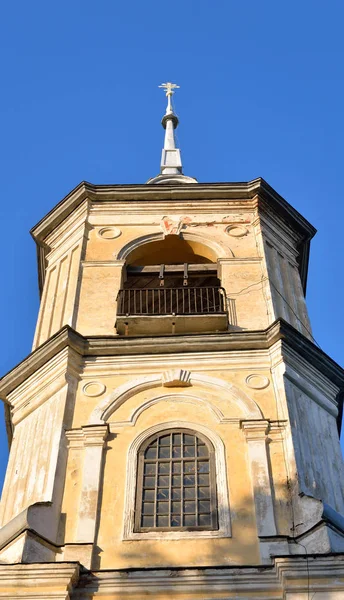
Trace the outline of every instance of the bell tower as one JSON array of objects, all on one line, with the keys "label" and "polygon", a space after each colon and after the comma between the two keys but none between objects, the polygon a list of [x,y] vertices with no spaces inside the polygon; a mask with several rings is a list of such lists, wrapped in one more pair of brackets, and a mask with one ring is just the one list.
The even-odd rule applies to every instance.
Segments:
[{"label": "bell tower", "polygon": [[160,173],[141,185],[93,185],[83,181],[30,231],[37,245],[41,300],[32,353],[0,380],[10,443],[10,454],[0,508],[0,597],[71,600],[174,599],[265,598],[303,600],[314,597],[336,600],[344,595],[344,475],[339,439],[344,371],[314,343],[305,300],[310,241],[316,229],[261,178],[241,183],[201,183],[184,173],[174,134],[179,122],[171,101],[178,86],[169,82],[161,86],[166,92],[167,108],[162,120],[165,136]]}]

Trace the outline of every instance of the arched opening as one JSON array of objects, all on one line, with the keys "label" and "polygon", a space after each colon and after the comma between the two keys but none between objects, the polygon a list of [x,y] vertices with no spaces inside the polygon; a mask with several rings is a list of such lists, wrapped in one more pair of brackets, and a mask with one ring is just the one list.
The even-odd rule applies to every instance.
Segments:
[{"label": "arched opening", "polygon": [[160,264],[171,265],[180,263],[203,264],[207,264],[216,263],[217,257],[214,251],[207,246],[197,241],[183,239],[175,235],[169,235],[165,239],[150,242],[142,245],[132,251],[127,258],[126,263],[131,266],[150,265],[155,265]]},{"label": "arched opening", "polygon": [[[169,235],[162,239],[152,240],[134,247],[127,255],[122,289],[119,294],[116,329],[118,333],[129,335],[148,333],[169,333],[222,330],[227,328],[227,316],[226,297],[217,274],[217,254],[214,248],[203,243],[195,237],[186,239],[177,235]],[[218,319],[202,322],[191,317],[224,315],[219,326]],[[153,328],[147,329],[148,318],[154,317]],[[128,319],[124,324],[120,317],[127,317],[131,319],[131,324]],[[172,319],[161,318],[159,322],[156,317],[172,317]],[[185,318],[182,323],[180,317]]]}]

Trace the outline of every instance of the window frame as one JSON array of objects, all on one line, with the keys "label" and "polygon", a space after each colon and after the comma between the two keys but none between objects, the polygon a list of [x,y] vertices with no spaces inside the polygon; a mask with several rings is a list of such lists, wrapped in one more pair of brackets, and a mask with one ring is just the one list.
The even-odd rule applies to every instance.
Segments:
[{"label": "window frame", "polygon": [[[178,533],[187,532],[197,533],[198,532],[214,532],[219,531],[218,500],[216,473],[216,454],[214,446],[207,436],[196,430],[185,427],[162,429],[146,438],[139,448],[137,454],[136,482],[135,491],[134,526],[133,534],[148,534],[164,532],[169,533],[174,532]],[[141,524],[143,496],[143,487],[145,456],[145,452],[151,443],[159,438],[167,435],[171,435],[171,441],[173,434],[184,434],[191,435],[199,439],[205,444],[208,449],[209,457],[209,476],[210,498],[210,513],[211,521],[210,525],[203,526],[157,527],[143,527]],[[149,459],[149,462],[159,463],[159,461],[172,463],[180,461],[184,462],[184,457],[172,458],[172,455],[169,459],[161,458]],[[158,514],[154,511],[154,522]],[[185,485],[180,488],[185,490]],[[198,460],[197,455],[194,460]],[[197,503],[198,498],[194,499]],[[196,493],[198,488],[196,484]]]}]

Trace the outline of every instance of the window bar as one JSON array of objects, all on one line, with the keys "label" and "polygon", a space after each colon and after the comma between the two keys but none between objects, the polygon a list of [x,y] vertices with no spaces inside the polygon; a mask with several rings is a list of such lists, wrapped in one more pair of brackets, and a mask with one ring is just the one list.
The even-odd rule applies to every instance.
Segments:
[{"label": "window bar", "polygon": [[139,290],[140,306],[140,314],[142,315],[143,310],[141,309],[143,308],[142,303],[142,289]]},{"label": "window bar", "polygon": [[201,310],[202,315],[204,311],[203,310],[203,289],[201,289],[200,292],[200,296]]},{"label": "window bar", "polygon": [[168,501],[169,505],[168,511],[169,515],[168,520],[169,518],[169,527],[173,526],[172,525],[172,478],[173,464],[172,457],[173,439],[173,435],[171,432],[170,437],[170,451],[169,472],[169,497]]},{"label": "window bar", "polygon": [[216,312],[216,307],[215,292],[214,288],[212,288],[213,304],[213,312]]},{"label": "window bar", "polygon": [[155,473],[154,494],[154,527],[157,527],[158,523],[158,513],[157,507],[158,485],[158,476],[159,462],[158,458],[159,456],[159,446],[160,438],[158,437],[156,441],[156,454]]},{"label": "window bar", "polygon": [[136,307],[136,302],[137,290],[134,289],[133,291],[134,303],[134,314],[137,314]]},{"label": "window bar", "polygon": [[154,290],[155,289],[151,290],[152,294],[152,314],[155,314],[155,303]]},{"label": "window bar", "polygon": [[188,295],[188,313],[192,312],[191,311],[191,293],[190,288],[187,289]]},{"label": "window bar", "polygon": [[207,286],[206,290],[207,306],[207,313],[211,312],[210,311],[209,302],[209,289]]},{"label": "window bar", "polygon": [[161,297],[160,290],[161,289],[157,290],[158,300],[158,313],[160,316],[161,312]]},{"label": "window bar", "polygon": [[197,290],[198,289],[194,288],[194,297],[195,311],[197,314]]},{"label": "window bar", "polygon": [[173,314],[173,302],[172,293],[173,291],[171,287],[170,292],[170,314]]},{"label": "window bar", "polygon": [[198,466],[197,445],[198,439],[195,435],[194,439],[195,441],[195,486],[194,490],[195,494],[195,526],[199,526],[198,504],[198,486],[199,488],[198,481]]}]

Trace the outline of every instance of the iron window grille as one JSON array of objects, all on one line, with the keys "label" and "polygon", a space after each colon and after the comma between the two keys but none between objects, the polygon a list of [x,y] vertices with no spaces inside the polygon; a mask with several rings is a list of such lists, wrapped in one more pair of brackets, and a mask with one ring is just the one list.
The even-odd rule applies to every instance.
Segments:
[{"label": "iron window grille", "polygon": [[145,441],[138,453],[138,472],[136,494],[135,521],[134,532],[162,531],[176,531],[213,530],[218,529],[214,449],[211,443],[202,435],[190,430],[176,429],[156,434]]}]

